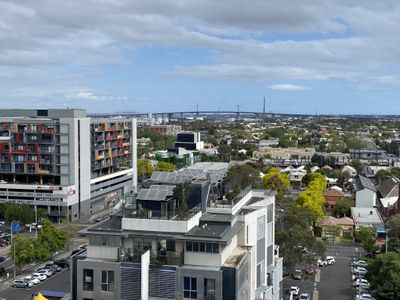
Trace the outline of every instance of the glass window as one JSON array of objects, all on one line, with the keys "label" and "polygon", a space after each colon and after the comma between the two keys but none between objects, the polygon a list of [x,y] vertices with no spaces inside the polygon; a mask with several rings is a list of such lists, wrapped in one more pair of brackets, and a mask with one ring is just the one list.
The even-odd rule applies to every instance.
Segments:
[{"label": "glass window", "polygon": [[198,252],[199,250],[199,243],[197,242],[193,242],[193,250],[194,252]]},{"label": "glass window", "polygon": [[212,244],[213,249],[213,253],[219,253],[219,244],[215,243]]},{"label": "glass window", "polygon": [[93,269],[83,269],[83,290],[89,291],[93,291]]},{"label": "glass window", "polygon": [[186,251],[193,251],[193,246],[191,241],[187,241],[186,244]]},{"label": "glass window", "polygon": [[175,250],[176,252],[175,241],[171,240],[167,240],[166,243],[166,247],[167,251],[171,251],[175,252]]},{"label": "glass window", "polygon": [[183,292],[184,298],[191,299],[197,299],[197,278],[189,277],[184,277],[184,287]]},{"label": "glass window", "polygon": [[205,243],[204,242],[200,242],[199,245],[199,251],[201,252],[205,252]]},{"label": "glass window", "polygon": [[215,291],[216,281],[215,279],[211,279],[205,278],[204,281],[204,299],[207,300],[214,300],[215,298]]},{"label": "glass window", "polygon": [[114,289],[114,271],[102,271],[102,275],[101,290],[104,291],[113,291]]},{"label": "glass window", "polygon": [[214,252],[213,251],[212,243],[206,243],[206,252],[210,253]]}]

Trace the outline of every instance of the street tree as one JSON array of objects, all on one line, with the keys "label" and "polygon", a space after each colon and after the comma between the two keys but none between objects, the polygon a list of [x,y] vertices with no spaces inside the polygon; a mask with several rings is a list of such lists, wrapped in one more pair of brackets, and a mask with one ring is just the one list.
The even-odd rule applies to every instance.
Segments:
[{"label": "street tree", "polygon": [[267,172],[263,178],[263,184],[264,188],[269,189],[276,191],[276,195],[278,199],[281,199],[289,189],[290,187],[290,183],[289,176],[286,174],[280,172],[280,170],[274,167],[271,167]]},{"label": "street tree", "polygon": [[150,160],[148,159],[139,159],[137,162],[137,166],[138,172],[137,172],[139,177],[142,181],[150,177],[154,170],[154,168],[152,165]]},{"label": "street tree", "polygon": [[373,260],[368,269],[367,278],[375,295],[377,299],[383,300],[387,300],[398,299],[400,292],[400,254],[392,252],[385,254],[381,254],[377,256],[377,258]]}]

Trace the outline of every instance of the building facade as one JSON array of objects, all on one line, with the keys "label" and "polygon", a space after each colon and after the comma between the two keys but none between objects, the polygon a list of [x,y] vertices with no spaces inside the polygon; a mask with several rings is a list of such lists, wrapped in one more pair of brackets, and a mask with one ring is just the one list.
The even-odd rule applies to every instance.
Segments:
[{"label": "building facade", "polygon": [[[86,117],[86,110],[74,109],[53,109],[45,110],[15,109],[0,110],[0,202],[23,203],[36,206],[44,209],[49,217],[58,220],[65,218],[72,220],[85,216],[110,204],[109,200],[115,195],[123,194],[122,190],[131,188],[136,186],[136,124],[134,119],[124,119],[120,121],[127,126],[123,130],[114,132],[106,129],[105,141],[112,134],[121,132],[125,135],[121,139],[121,147],[110,145],[107,149],[105,142],[101,145],[94,134],[95,128],[101,124],[116,123],[111,119],[93,119]],[[100,147],[104,148],[103,153],[104,159],[100,160],[97,152]],[[101,198],[104,203],[100,206],[97,200]],[[114,139],[106,142],[113,143]],[[119,143],[120,139],[114,138]]]},{"label": "building facade", "polygon": [[[109,219],[80,232],[90,240],[87,250],[72,257],[72,298],[77,300],[90,299],[141,299],[143,295],[149,299],[200,299],[211,300],[282,299],[282,262],[278,248],[275,244],[274,227],[275,195],[272,191],[247,189],[229,204],[216,201],[206,204],[207,210],[196,207],[186,211],[177,211],[165,210],[161,212],[139,209],[125,208],[120,212],[113,215]],[[148,201],[156,201],[156,197],[150,191]]]}]

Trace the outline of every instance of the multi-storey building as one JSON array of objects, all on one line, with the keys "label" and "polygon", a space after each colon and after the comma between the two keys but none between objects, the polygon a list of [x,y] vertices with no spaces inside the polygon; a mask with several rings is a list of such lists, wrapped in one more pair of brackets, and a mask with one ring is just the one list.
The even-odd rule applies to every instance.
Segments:
[{"label": "multi-storey building", "polygon": [[[275,194],[271,191],[247,189],[230,202],[216,200],[205,205],[207,209],[203,210],[198,206],[184,211],[174,199],[171,186],[152,186],[149,191],[140,191],[140,202],[135,206],[127,206],[106,220],[80,232],[89,238],[89,244],[86,250],[72,257],[72,299],[201,299],[209,300],[224,299],[234,300],[259,299],[281,300],[282,262],[278,248],[275,244],[274,225]],[[169,203],[160,206],[156,202]]]},{"label": "multi-storey building", "polygon": [[[115,203],[129,188],[136,187],[136,124],[134,119],[91,119],[87,117],[85,110],[73,109],[56,109],[42,110],[18,109],[14,110],[6,109],[0,111],[0,202],[12,202],[29,204],[45,209],[49,217],[56,219],[64,218],[75,219],[89,214]],[[100,140],[101,134],[105,139]]]}]

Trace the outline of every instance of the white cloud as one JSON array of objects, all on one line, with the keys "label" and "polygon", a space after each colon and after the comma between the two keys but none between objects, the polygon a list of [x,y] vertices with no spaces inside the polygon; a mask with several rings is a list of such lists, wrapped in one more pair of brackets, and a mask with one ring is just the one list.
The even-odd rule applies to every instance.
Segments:
[{"label": "white cloud", "polygon": [[268,86],[268,89],[272,90],[287,91],[301,91],[308,90],[309,88],[305,86],[302,86],[290,84],[274,84],[276,85],[272,85]]}]

